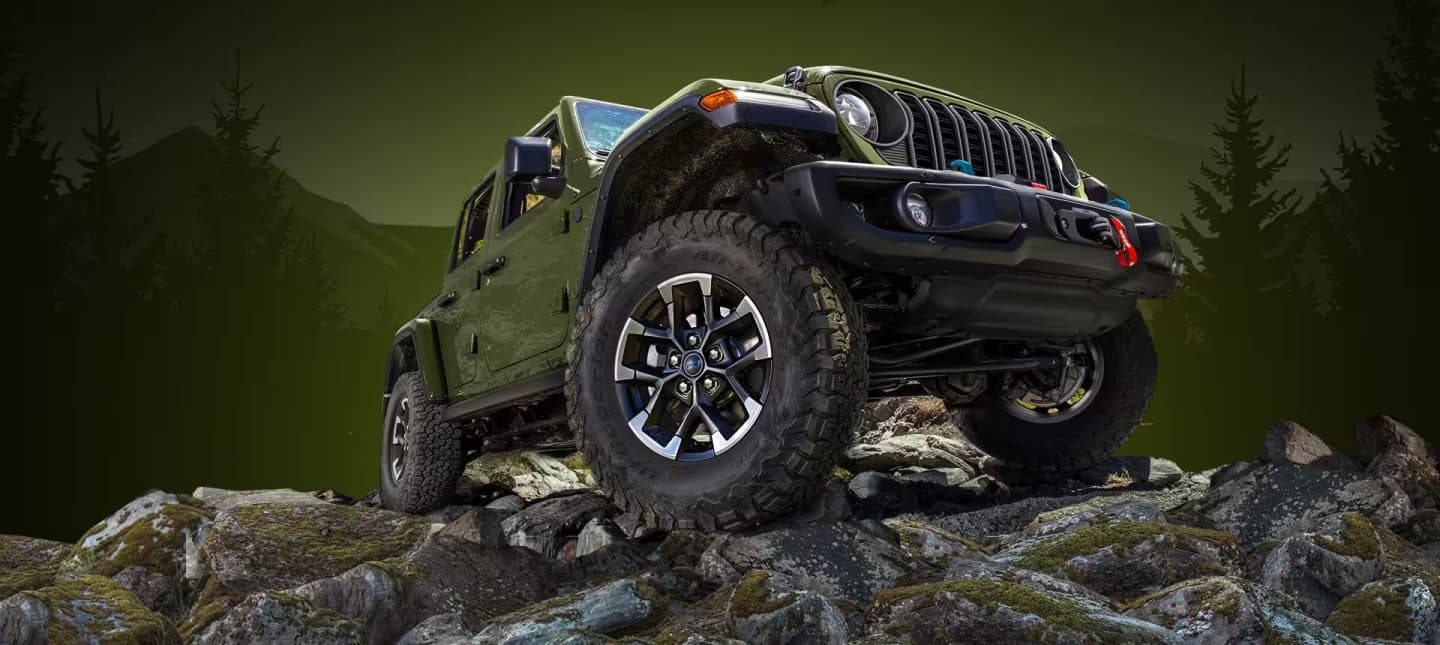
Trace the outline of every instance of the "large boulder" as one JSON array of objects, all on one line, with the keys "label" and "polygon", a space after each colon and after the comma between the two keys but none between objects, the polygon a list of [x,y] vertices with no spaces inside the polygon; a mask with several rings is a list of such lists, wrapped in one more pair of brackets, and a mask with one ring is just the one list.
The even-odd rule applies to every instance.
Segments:
[{"label": "large boulder", "polygon": [[263,503],[236,507],[219,515],[201,543],[202,556],[211,574],[227,587],[239,592],[289,588],[315,580],[337,575],[363,562],[384,560],[404,553],[429,533],[431,525],[423,519],[383,510],[356,506],[279,503]]},{"label": "large boulder", "polygon": [[1319,469],[1292,465],[1264,465],[1209,491],[1205,496],[1186,505],[1182,510],[1202,516],[1216,527],[1237,534],[1247,547],[1301,533],[1339,529],[1344,512],[1358,512],[1380,525],[1387,527],[1403,523],[1413,515],[1413,508],[1403,492],[1380,480],[1361,473]]},{"label": "large boulder", "polygon": [[485,546],[496,548],[507,546],[508,542],[502,524],[509,513],[487,508],[471,508],[440,530],[439,534],[463,539]]},{"label": "large boulder", "polygon": [[1185,643],[1209,645],[1264,642],[1345,643],[1350,641],[1303,613],[1285,596],[1240,578],[1230,577],[1207,577],[1182,582],[1134,602],[1124,614],[1170,628]]},{"label": "large boulder", "polygon": [[844,523],[792,526],[758,533],[721,535],[715,539],[701,557],[698,570],[707,580],[717,585],[735,582],[751,570],[761,569],[785,575],[799,587],[831,598],[844,599],[857,604],[865,604],[876,591],[891,586],[914,570],[905,553],[896,546],[851,524]]},{"label": "large boulder", "polygon": [[1186,579],[1212,575],[1239,575],[1244,573],[1245,558],[1234,535],[1223,532],[1157,522],[1118,521],[1091,525],[1043,538],[1021,542],[997,554],[996,560],[1066,578],[1112,598],[1131,599]]},{"label": "large boulder", "polygon": [[0,642],[19,645],[51,643],[95,642],[178,643],[180,638],[173,623],[166,617],[150,610],[130,591],[111,579],[102,576],[86,575],[63,579],[50,586],[16,593],[0,602]]},{"label": "large boulder", "polygon": [[222,511],[227,511],[237,507],[259,504],[281,503],[322,505],[334,503],[321,498],[317,493],[297,491],[289,488],[275,489],[233,490],[201,486],[192,491],[192,497],[200,500],[210,507]]},{"label": "large boulder", "polygon": [[509,544],[529,549],[550,557],[556,557],[571,537],[575,537],[590,520],[611,515],[615,509],[608,499],[593,493],[586,492],[549,498],[534,503],[506,518],[502,523]]},{"label": "large boulder", "polygon": [[1261,579],[1263,585],[1292,597],[1308,615],[1321,620],[1327,617],[1338,601],[1381,575],[1383,562],[1381,543],[1374,527],[1359,514],[1345,514],[1343,527],[1333,535],[1306,533],[1285,538],[1268,553],[1262,570]]},{"label": "large boulder", "polygon": [[912,518],[892,518],[885,520],[883,525],[889,529],[902,549],[912,557],[928,563],[938,568],[945,568],[953,559],[985,559],[987,550],[984,545],[976,541],[927,524]]},{"label": "large boulder", "polygon": [[361,625],[333,611],[316,606],[304,598],[281,592],[258,592],[248,596],[219,619],[198,632],[190,642],[200,645],[240,645],[252,643],[286,643],[300,645],[360,644],[368,642],[365,631]]},{"label": "large boulder", "polygon": [[1393,451],[1409,454],[1420,459],[1432,467],[1440,467],[1440,459],[1434,446],[1409,427],[1394,418],[1382,415],[1368,418],[1356,423],[1355,430],[1359,457],[1367,462],[1372,461],[1386,452]]},{"label": "large boulder", "polygon": [[564,460],[536,451],[484,453],[466,465],[459,484],[459,496],[469,498],[486,489],[499,489],[511,491],[526,501],[537,500],[562,492],[594,489],[595,483],[583,461],[576,458]]},{"label": "large boulder", "polygon": [[757,570],[747,574],[737,583],[726,607],[726,615],[732,636],[749,643],[807,643],[840,645],[848,642],[846,620],[843,612],[825,596],[795,587],[785,576]]},{"label": "large boulder", "polygon": [[0,534],[0,600],[21,591],[50,586],[60,566],[71,550],[71,545],[42,539]]},{"label": "large boulder", "polygon": [[67,572],[113,577],[137,595],[150,608],[176,617],[183,608],[183,597],[188,593],[187,568],[190,582],[199,579],[198,567],[194,565],[196,548],[211,526],[214,512],[194,498],[182,497],[158,491],[151,491],[127,504],[88,531],[74,547],[63,567]]},{"label": "large boulder", "polygon": [[322,608],[335,611],[364,626],[373,642],[391,642],[431,615],[455,613],[469,631],[477,631],[489,618],[524,607],[555,594],[564,577],[554,561],[523,549],[490,547],[453,536],[435,535],[402,557],[362,564],[342,573],[300,586],[289,592]]},{"label": "large boulder", "polygon": [[580,642],[604,642],[601,638],[586,639],[587,636],[610,634],[648,619],[657,610],[658,592],[645,582],[632,578],[624,578],[598,587],[522,609],[496,618],[474,637],[476,642],[506,645],[526,643],[575,642],[567,639],[581,638]]},{"label": "large boulder", "polygon": [[974,472],[985,457],[977,448],[965,441],[937,435],[925,434],[906,434],[885,438],[873,443],[859,443],[852,446],[845,452],[851,471],[879,471],[886,472],[908,467],[937,468],[962,468]]},{"label": "large boulder", "polygon": [[1102,607],[1014,582],[1001,580],[956,580],[888,589],[877,593],[866,613],[866,624],[886,642],[932,643],[937,642],[973,642],[1166,643],[1175,641],[1170,632],[1156,625],[1119,615]]},{"label": "large boulder", "polygon": [[[1440,507],[1440,469],[1435,450],[1425,439],[1405,425],[1390,417],[1380,416],[1361,421],[1356,427],[1356,434],[1362,456],[1368,459],[1367,473],[1390,483],[1404,491],[1410,498],[1413,505],[1431,515]],[[1421,530],[1433,539],[1437,530]],[[1436,524],[1432,519],[1430,526]]]},{"label": "large boulder", "polygon": [[1360,470],[1353,459],[1335,451],[1321,439],[1299,424],[1292,421],[1281,421],[1271,425],[1266,434],[1262,446],[1261,460],[1272,464],[1297,465],[1351,471]]},{"label": "large boulder", "polygon": [[1430,643],[1440,642],[1440,616],[1437,612],[1436,595],[1420,578],[1388,579],[1369,583],[1340,602],[1326,620],[1327,626],[1350,636],[1403,642]]}]

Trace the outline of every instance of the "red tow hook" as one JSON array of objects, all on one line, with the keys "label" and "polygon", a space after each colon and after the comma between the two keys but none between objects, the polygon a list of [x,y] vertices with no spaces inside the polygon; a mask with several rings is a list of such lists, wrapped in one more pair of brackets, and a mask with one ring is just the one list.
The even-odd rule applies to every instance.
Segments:
[{"label": "red tow hook", "polygon": [[1119,240],[1119,248],[1115,254],[1116,260],[1120,267],[1125,268],[1129,268],[1135,265],[1138,261],[1138,252],[1128,238],[1124,225],[1116,216],[1109,216],[1109,220]]}]

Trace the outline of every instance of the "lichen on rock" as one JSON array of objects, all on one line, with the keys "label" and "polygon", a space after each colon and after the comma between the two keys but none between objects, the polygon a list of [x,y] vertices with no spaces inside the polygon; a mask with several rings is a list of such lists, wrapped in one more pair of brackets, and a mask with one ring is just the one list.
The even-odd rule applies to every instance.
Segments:
[{"label": "lichen on rock", "polygon": [[1440,634],[1440,619],[1437,615],[1436,595],[1420,578],[1405,578],[1371,582],[1340,601],[1324,623],[1328,626],[1349,636],[1431,644]]},{"label": "lichen on rock", "polygon": [[1364,517],[1354,513],[1344,515],[1342,528],[1331,535],[1308,533],[1292,536],[1280,542],[1266,557],[1260,576],[1262,584],[1293,598],[1308,615],[1321,620],[1326,618],[1339,600],[1379,577],[1383,567],[1383,554],[1376,530]]},{"label": "lichen on rock", "polygon": [[0,636],[10,642],[39,642],[109,642],[180,643],[180,637],[173,623],[166,617],[149,609],[129,590],[109,578],[95,575],[82,575],[60,579],[50,586],[18,593],[0,602]]},{"label": "lichen on rock", "polygon": [[497,488],[513,492],[527,502],[541,499],[556,493],[594,488],[595,482],[582,458],[561,459],[535,451],[484,453],[466,465],[459,484],[461,497],[470,497],[487,488]]},{"label": "lichen on rock", "polygon": [[362,626],[334,611],[317,607],[306,599],[287,593],[271,591],[264,591],[251,594],[194,636],[191,642],[201,645],[220,645],[258,643],[295,643],[358,644],[367,642],[366,634]]},{"label": "lichen on rock", "polygon": [[0,600],[21,591],[41,588],[51,584],[62,562],[70,552],[71,545],[42,539],[0,534]]},{"label": "lichen on rock", "polygon": [[1217,576],[1188,580],[1133,601],[1125,611],[1126,615],[1155,623],[1171,629],[1183,642],[1207,645],[1228,643],[1279,642],[1339,643],[1347,640],[1305,614],[1285,596],[1240,578]]},{"label": "lichen on rock", "polygon": [[849,641],[844,613],[830,599],[813,592],[794,588],[792,583],[784,576],[757,569],[745,575],[736,585],[726,610],[731,635],[746,642],[769,643],[793,643],[841,644]]}]

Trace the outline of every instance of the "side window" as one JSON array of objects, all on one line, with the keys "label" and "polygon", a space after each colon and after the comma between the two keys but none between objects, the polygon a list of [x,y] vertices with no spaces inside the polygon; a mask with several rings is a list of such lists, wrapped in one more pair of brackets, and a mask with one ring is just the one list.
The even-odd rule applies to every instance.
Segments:
[{"label": "side window", "polygon": [[[530,192],[525,186],[513,185],[509,188],[510,196],[504,219],[503,226],[507,226],[524,214],[547,200],[545,196]],[[552,122],[539,130],[534,136],[545,137],[551,141],[551,167],[564,168],[565,154],[563,141],[556,124]]]},{"label": "side window", "polygon": [[491,202],[492,184],[488,180],[468,196],[463,206],[457,235],[458,245],[455,251],[453,267],[463,262],[482,246],[486,235],[486,226]]}]

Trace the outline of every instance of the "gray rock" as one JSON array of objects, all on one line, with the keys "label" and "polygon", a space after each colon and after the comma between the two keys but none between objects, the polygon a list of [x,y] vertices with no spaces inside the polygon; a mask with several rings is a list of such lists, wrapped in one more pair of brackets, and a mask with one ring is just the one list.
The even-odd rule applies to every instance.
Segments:
[{"label": "gray rock", "polygon": [[670,532],[650,556],[651,560],[661,567],[672,569],[693,569],[698,566],[701,558],[714,539],[714,535],[699,531],[682,529]]},{"label": "gray rock", "polygon": [[599,587],[523,609],[498,617],[473,638],[473,642],[507,645],[524,643],[565,642],[567,638],[591,634],[606,635],[645,620],[651,616],[656,606],[646,597],[654,597],[655,593],[646,583],[627,577]]},{"label": "gray rock", "polygon": [[322,505],[332,503],[311,492],[303,492],[287,488],[279,489],[232,490],[202,486],[195,489],[191,495],[216,510],[227,511],[240,506],[276,503]]},{"label": "gray rock", "polygon": [[984,461],[985,457],[977,448],[965,441],[937,435],[925,434],[904,434],[883,439],[875,443],[862,443],[854,445],[847,450],[846,457],[852,471],[890,471],[907,467],[938,468],[965,468],[973,472],[978,464]]},{"label": "gray rock", "polygon": [[50,586],[20,592],[0,601],[0,642],[19,645],[39,645],[51,642],[108,642],[171,643],[179,642],[179,636],[172,622],[162,615],[151,611],[136,597],[117,582],[102,576],[86,575],[61,579]]},{"label": "gray rock", "polygon": [[1412,506],[1418,509],[1433,510],[1440,508],[1440,472],[1430,463],[1421,457],[1399,449],[1392,448],[1383,452],[1368,464],[1367,473],[1388,483],[1403,491],[1409,497]]},{"label": "gray rock", "polygon": [[905,481],[924,483],[936,486],[961,486],[975,479],[977,474],[974,469],[967,467],[928,468],[914,467],[908,467],[897,470],[895,474],[900,480]]},{"label": "gray rock", "polygon": [[554,594],[564,578],[556,562],[524,549],[490,547],[453,536],[435,535],[401,558],[362,564],[336,576],[311,582],[294,589],[291,593],[363,624],[373,641],[390,642],[430,616],[445,613],[457,614],[467,629],[478,630],[486,620],[533,603]]},{"label": "gray rock", "polygon": [[1368,462],[1388,451],[1395,451],[1412,455],[1431,465],[1432,468],[1440,467],[1440,460],[1434,446],[1409,427],[1394,418],[1382,415],[1368,418],[1356,423],[1355,430],[1359,457]]},{"label": "gray rock", "polygon": [[1182,509],[1202,516],[1218,528],[1236,533],[1247,547],[1300,533],[1337,529],[1343,512],[1359,512],[1379,525],[1388,527],[1405,523],[1413,513],[1409,500],[1401,491],[1375,478],[1362,474],[1289,465],[1265,465],[1210,491]]},{"label": "gray rock", "polygon": [[853,500],[852,508],[855,514],[864,517],[877,517],[916,510],[919,503],[915,487],[891,475],[877,472],[863,472],[854,476],[848,484],[849,493]]},{"label": "gray rock", "polygon": [[577,538],[574,557],[579,558],[587,556],[611,545],[626,541],[626,537],[614,524],[601,518],[593,518],[582,528]]},{"label": "gray rock", "polygon": [[1256,462],[1246,461],[1242,461],[1226,465],[1219,468],[1210,476],[1210,488],[1216,488],[1239,478],[1253,470],[1259,464]]},{"label": "gray rock", "polygon": [[1206,577],[1180,583],[1138,601],[1124,614],[1171,628],[1184,643],[1215,645],[1234,643],[1281,642],[1312,643],[1348,643],[1353,642],[1304,614],[1286,597],[1243,579],[1231,577]]},{"label": "gray rock", "polygon": [[509,545],[501,522],[507,517],[506,513],[487,508],[472,508],[440,530],[438,534],[450,536],[470,541],[480,545],[495,548],[503,547]]},{"label": "gray rock", "polygon": [[986,557],[982,546],[972,540],[918,521],[912,518],[892,518],[885,521],[884,525],[896,536],[896,542],[911,556],[943,568],[954,558],[975,559],[982,559]]},{"label": "gray rock", "polygon": [[366,643],[366,631],[358,624],[335,612],[317,607],[307,600],[293,595],[276,592],[258,592],[248,596],[219,619],[205,628],[192,641],[200,645],[265,643],[324,644]]},{"label": "gray rock", "polygon": [[1440,643],[1440,621],[1435,593],[1418,577],[1371,582],[1340,602],[1324,623],[1335,630],[1353,637],[1417,643]]},{"label": "gray rock", "polygon": [[928,576],[924,581],[933,582],[972,580],[1004,582],[1017,584],[1045,594],[1063,596],[1066,600],[1083,605],[1093,611],[1108,611],[1111,607],[1108,599],[1080,584],[1043,573],[981,558],[952,558],[942,572]]},{"label": "gray rock", "polygon": [[1177,482],[1185,476],[1184,471],[1174,461],[1156,457],[1128,456],[1126,457],[1113,457],[1077,475],[1078,479],[1090,485],[1135,485],[1153,488],[1164,488]]},{"label": "gray rock", "polygon": [[523,509],[526,505],[526,501],[521,498],[517,495],[512,494],[500,497],[488,503],[485,507],[489,509],[512,513]]},{"label": "gray rock", "polygon": [[1211,575],[1239,575],[1244,573],[1245,558],[1233,534],[1156,522],[1117,521],[1097,524],[1018,543],[995,555],[994,560],[1048,573],[1074,581],[1109,597],[1123,600],[1137,597],[1187,579]]},{"label": "gray rock", "polygon": [[589,490],[595,486],[588,469],[577,463],[575,469],[560,459],[534,451],[484,453],[466,465],[457,489],[458,496],[462,498],[472,498],[481,491],[491,488],[498,488],[511,491],[527,502],[541,499],[561,492]]},{"label": "gray rock", "polygon": [[70,552],[72,545],[42,539],[8,535],[0,535],[0,599],[6,598],[20,591],[42,588],[51,584],[62,562]]},{"label": "gray rock", "polygon": [[1290,421],[1281,421],[1271,425],[1265,436],[1262,449],[1261,460],[1272,464],[1310,466],[1337,470],[1354,471],[1359,470],[1358,464],[1347,456],[1336,452],[1321,439],[1296,422]]},{"label": "gray rock", "polygon": [[1095,603],[1081,602],[1069,596],[1037,589],[1009,580],[969,579],[940,582],[890,589],[877,594],[866,613],[866,622],[872,633],[884,633],[888,638],[917,643],[964,642],[986,643],[1023,642],[1100,643],[1168,643],[1176,641],[1174,635],[1160,626],[1117,614]]},{"label": "gray rock", "polygon": [[239,592],[288,588],[342,573],[361,563],[382,560],[402,554],[430,533],[430,523],[424,519],[389,511],[358,506],[267,503],[235,507],[219,514],[199,546],[211,574],[229,588]]},{"label": "gray rock", "polygon": [[724,535],[718,536],[701,557],[698,570],[707,580],[717,585],[733,582],[751,570],[761,569],[785,575],[800,588],[816,592],[831,598],[841,598],[863,605],[875,591],[891,586],[914,570],[904,552],[894,545],[848,523],[798,525],[760,533]]},{"label": "gray rock", "polygon": [[434,615],[426,619],[407,632],[396,641],[396,645],[449,645],[466,641],[473,636],[473,632],[465,628],[462,620],[458,614],[452,613]]},{"label": "gray rock", "polygon": [[726,615],[732,636],[751,643],[807,643],[840,645],[849,641],[844,613],[824,595],[797,588],[783,575],[757,570],[747,574],[738,582],[727,603]]},{"label": "gray rock", "polygon": [[1096,498],[1060,508],[1040,513],[1021,531],[1002,541],[1002,546],[1008,548],[1049,536],[1103,523],[1118,522],[1165,522],[1165,516],[1153,502],[1139,498],[1126,496]]},{"label": "gray rock", "polygon": [[589,492],[549,498],[536,502],[505,519],[502,524],[509,544],[533,550],[549,557],[558,556],[568,537],[577,535],[583,526],[591,520],[610,515],[615,510],[607,499],[599,495]]},{"label": "gray rock", "polygon": [[1328,535],[1309,533],[1292,536],[1281,541],[1267,556],[1261,574],[1261,581],[1266,587],[1291,596],[1310,617],[1324,621],[1339,600],[1379,577],[1383,567],[1383,553],[1377,533],[1367,520],[1357,514],[1347,514],[1344,519],[1344,528]]},{"label": "gray rock", "polygon": [[211,527],[214,512],[194,498],[183,498],[159,491],[151,491],[127,504],[88,531],[75,546],[62,569],[68,573],[93,574],[114,577],[131,590],[150,608],[176,618],[183,612],[183,597],[191,589],[186,577],[187,557]]}]

